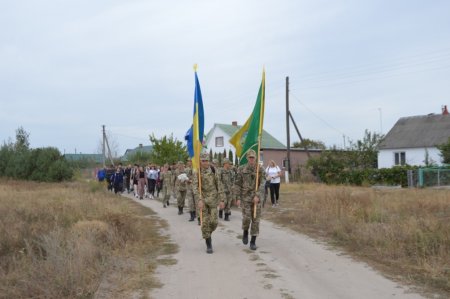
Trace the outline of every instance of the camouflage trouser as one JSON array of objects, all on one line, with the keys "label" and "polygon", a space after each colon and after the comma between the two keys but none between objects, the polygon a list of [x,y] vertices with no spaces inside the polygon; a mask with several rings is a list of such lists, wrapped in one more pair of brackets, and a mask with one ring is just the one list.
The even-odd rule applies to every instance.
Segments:
[{"label": "camouflage trouser", "polygon": [[212,232],[217,228],[218,222],[218,213],[217,208],[216,206],[212,207],[205,205],[204,206],[202,212],[203,213],[202,218],[202,227],[201,225],[202,237],[205,239],[211,237]]},{"label": "camouflage trouser", "polygon": [[225,195],[225,199],[224,203],[225,207],[224,209],[225,213],[229,213],[230,211],[230,210],[232,203],[233,198],[232,197],[232,193],[230,192],[225,192],[224,195]]},{"label": "camouflage trouser", "polygon": [[190,212],[195,212],[196,210],[196,204],[194,196],[192,189],[193,188],[188,188],[186,195],[188,202],[189,213]]},{"label": "camouflage trouser", "polygon": [[185,203],[186,193],[188,191],[184,190],[178,190],[177,193],[177,201],[178,207],[184,207]]},{"label": "camouflage trouser", "polygon": [[165,184],[164,182],[163,187],[163,191],[162,189],[163,197],[163,204],[167,205],[167,204],[169,201],[172,190],[170,189],[172,189],[169,184]]},{"label": "camouflage trouser", "polygon": [[244,231],[249,229],[250,226],[250,230],[249,232],[251,236],[258,236],[259,232],[259,225],[261,214],[261,202],[257,204],[256,209],[256,217],[257,218],[253,219],[253,210],[254,206],[253,202],[241,200],[242,214],[242,228]]}]

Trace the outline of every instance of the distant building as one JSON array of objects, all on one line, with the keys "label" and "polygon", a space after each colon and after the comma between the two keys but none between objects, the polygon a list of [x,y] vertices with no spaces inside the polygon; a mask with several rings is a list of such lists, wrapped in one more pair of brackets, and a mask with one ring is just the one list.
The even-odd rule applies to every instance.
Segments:
[{"label": "distant building", "polygon": [[[229,143],[229,140],[237,130],[241,128],[236,122],[232,122],[232,124],[221,124],[215,123],[212,129],[207,134],[205,140],[205,146],[214,153],[223,153],[225,149],[227,156],[230,149],[235,157],[236,155],[235,149],[233,145]],[[284,166],[284,162],[287,156],[287,147],[282,143],[266,131],[263,129],[261,144],[260,160],[266,165],[270,160],[274,160],[280,167]],[[291,168],[306,164],[308,157],[305,149],[291,148]],[[323,152],[321,150],[308,150],[313,157]]]},{"label": "distant building", "polygon": [[139,144],[139,146],[133,149],[127,149],[124,154],[120,159],[120,160],[124,162],[128,162],[130,157],[134,155],[138,152],[149,153],[151,153],[153,149],[153,146],[151,145],[144,146],[143,144]]},{"label": "distant building", "polygon": [[432,114],[421,116],[402,117],[396,123],[386,136],[379,146],[378,161],[378,168],[388,168],[399,165],[407,165],[422,166],[426,165],[426,160],[430,164],[442,165],[442,159],[440,155],[440,151],[437,146],[447,143],[450,136],[450,115],[448,115],[447,107],[445,105],[442,110],[442,114]]},{"label": "distant building", "polygon": [[102,164],[103,162],[103,155],[101,154],[87,154],[77,153],[73,154],[67,153],[63,155],[67,161],[78,162],[82,162],[80,161],[91,163]]}]

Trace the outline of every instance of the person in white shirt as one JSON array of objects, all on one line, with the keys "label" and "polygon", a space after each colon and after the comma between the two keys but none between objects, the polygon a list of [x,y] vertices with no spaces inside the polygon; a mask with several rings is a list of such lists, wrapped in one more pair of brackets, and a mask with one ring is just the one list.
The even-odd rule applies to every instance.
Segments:
[{"label": "person in white shirt", "polygon": [[273,159],[271,160],[268,167],[267,167],[265,171],[266,175],[266,179],[269,180],[270,178],[270,193],[272,205],[274,208],[277,204],[278,206],[279,194],[281,170],[276,164]]}]

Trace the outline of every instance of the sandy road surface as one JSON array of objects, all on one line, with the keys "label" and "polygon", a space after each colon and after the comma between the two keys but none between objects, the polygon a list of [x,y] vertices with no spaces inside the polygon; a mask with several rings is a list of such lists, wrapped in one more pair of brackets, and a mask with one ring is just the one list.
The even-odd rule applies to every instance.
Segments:
[{"label": "sandy road surface", "polygon": [[206,247],[197,222],[188,222],[189,213],[178,215],[175,205],[163,209],[161,201],[146,199],[136,201],[150,208],[169,223],[168,233],[173,241],[179,245],[179,252],[172,257],[177,260],[177,264],[170,266],[160,266],[157,271],[158,278],[165,285],[160,289],[155,290],[149,295],[153,298],[213,299],[218,298],[230,299],[299,298],[366,298],[422,298],[421,296],[385,278],[363,263],[357,262],[305,236],[292,231],[280,228],[269,222],[263,220],[260,225],[260,236],[257,241],[258,250],[252,251],[237,237],[242,235],[241,226],[241,213],[233,209],[230,223],[219,219],[219,227],[213,234],[212,239],[214,254],[205,254]]}]

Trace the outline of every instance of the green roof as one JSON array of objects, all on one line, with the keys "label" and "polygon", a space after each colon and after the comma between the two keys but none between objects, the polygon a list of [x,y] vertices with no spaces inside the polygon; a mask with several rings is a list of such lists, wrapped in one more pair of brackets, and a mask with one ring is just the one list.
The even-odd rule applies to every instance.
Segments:
[{"label": "green roof", "polygon": [[124,155],[121,158],[122,161],[128,161],[128,158],[138,152],[146,152],[144,153],[152,152],[153,148],[152,144],[147,146],[139,146],[133,149],[128,149],[126,150]]},{"label": "green roof", "polygon": [[[270,134],[267,131],[263,130],[261,142],[261,148],[263,149],[265,148],[284,149],[287,147]],[[236,131],[242,127],[243,126],[237,126],[225,124],[221,124],[215,123],[213,128],[216,126],[222,130],[231,137]],[[208,140],[212,133],[213,129],[211,129],[208,133],[206,137],[206,140]]]},{"label": "green roof", "polygon": [[68,161],[85,161],[99,163],[103,163],[103,155],[101,154],[84,154],[81,153],[77,154],[64,154],[65,159]]}]

